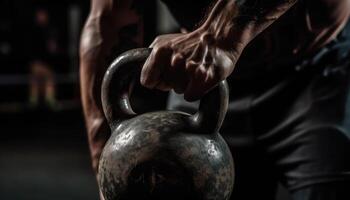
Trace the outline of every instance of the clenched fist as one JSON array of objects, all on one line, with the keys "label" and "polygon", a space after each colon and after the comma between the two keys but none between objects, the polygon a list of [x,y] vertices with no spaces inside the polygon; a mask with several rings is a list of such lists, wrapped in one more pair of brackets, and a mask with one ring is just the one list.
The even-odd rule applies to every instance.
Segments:
[{"label": "clenched fist", "polygon": [[218,41],[213,35],[201,30],[197,30],[193,32],[164,35],[157,37],[150,47],[154,49],[142,68],[141,77],[141,84],[146,87],[151,89],[155,88],[160,90],[167,91],[173,89],[178,93],[184,93],[184,98],[189,101],[197,100],[222,80],[229,76],[233,70],[239,54],[229,48],[224,48],[230,45]]}]

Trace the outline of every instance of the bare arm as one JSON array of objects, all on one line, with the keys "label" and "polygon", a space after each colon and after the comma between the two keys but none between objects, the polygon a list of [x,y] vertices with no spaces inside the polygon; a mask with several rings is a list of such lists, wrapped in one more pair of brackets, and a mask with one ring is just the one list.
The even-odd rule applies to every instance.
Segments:
[{"label": "bare arm", "polygon": [[320,29],[326,27],[330,27],[339,25],[341,23],[345,23],[348,17],[349,17],[350,9],[350,1],[348,0],[343,0],[339,1],[333,0],[306,0],[305,3],[307,11],[307,15],[309,16],[309,28],[312,29]]},{"label": "bare arm", "polygon": [[[306,51],[311,52],[315,50],[319,47],[323,46],[335,38],[344,27],[349,18],[350,14],[350,0],[305,0],[306,17],[306,28],[309,35],[304,35],[303,38],[305,40]],[[300,47],[301,49],[305,47]]]},{"label": "bare arm", "polygon": [[176,34],[161,36],[156,39],[151,46],[154,48],[151,55],[146,62],[143,68],[141,76],[141,84],[149,88],[157,88],[163,90],[167,90],[174,88],[177,93],[184,93],[186,100],[195,100],[199,98],[220,81],[230,75],[238,59],[246,45],[257,35],[265,29],[282,15],[291,7],[295,4],[297,0],[218,0],[205,21],[200,27],[192,32],[184,34]]},{"label": "bare arm", "polygon": [[142,16],[134,9],[133,0],[92,0],[91,10],[82,33],[80,47],[80,77],[81,95],[86,123],[89,145],[92,159],[93,169],[97,172],[98,163],[101,152],[106,141],[109,137],[110,132],[103,113],[100,98],[100,91],[102,79],[106,69],[109,63],[108,59],[111,55],[113,49],[121,44],[120,38],[126,27],[133,26],[137,27],[137,33],[130,34],[128,39],[141,47],[143,38],[142,27]]}]

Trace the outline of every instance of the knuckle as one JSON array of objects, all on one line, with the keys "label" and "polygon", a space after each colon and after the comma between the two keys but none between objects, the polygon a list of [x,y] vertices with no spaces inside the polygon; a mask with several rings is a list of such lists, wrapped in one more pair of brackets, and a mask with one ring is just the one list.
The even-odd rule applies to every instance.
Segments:
[{"label": "knuckle", "polygon": [[188,71],[190,73],[194,73],[196,68],[197,68],[198,64],[195,62],[191,60],[187,60],[186,63],[186,71]]},{"label": "knuckle", "polygon": [[152,52],[153,54],[157,54],[160,50],[161,52],[161,46],[159,44],[155,44],[157,45],[154,45]]},{"label": "knuckle", "polygon": [[208,76],[207,75],[207,71],[204,67],[201,66],[197,67],[197,68],[195,72],[196,76],[198,76],[200,78]]},{"label": "knuckle", "polygon": [[166,54],[168,53],[166,52],[169,52],[166,44],[158,44],[160,45],[156,45],[153,49],[155,57],[156,56],[162,56]]},{"label": "knuckle", "polygon": [[142,86],[149,89],[153,89],[151,84],[147,81],[142,84],[141,82],[141,84]]},{"label": "knuckle", "polygon": [[183,54],[178,53],[174,53],[173,55],[172,53],[171,60],[171,65],[174,66],[178,66],[182,64],[184,60],[183,56],[181,55]]},{"label": "knuckle", "polygon": [[153,43],[159,43],[161,41],[163,41],[161,40],[165,37],[163,35],[159,35],[161,36],[158,36],[154,39]]},{"label": "knuckle", "polygon": [[147,83],[147,78],[141,77],[140,81],[141,85],[146,87]]},{"label": "knuckle", "polygon": [[172,41],[169,45],[170,48],[174,50],[178,50],[179,44],[173,42]]},{"label": "knuckle", "polygon": [[151,80],[150,78],[150,74],[147,72],[142,71],[141,74],[140,81],[141,85],[145,86],[146,87],[150,84]]}]

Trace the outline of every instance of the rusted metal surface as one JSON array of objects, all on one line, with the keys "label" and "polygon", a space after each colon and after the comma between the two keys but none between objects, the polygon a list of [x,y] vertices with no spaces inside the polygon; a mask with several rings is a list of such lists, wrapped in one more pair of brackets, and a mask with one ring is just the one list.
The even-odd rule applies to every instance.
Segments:
[{"label": "rusted metal surface", "polygon": [[232,156],[227,145],[218,132],[226,112],[228,100],[228,91],[226,81],[222,82],[202,99],[198,113],[193,116],[183,112],[163,111],[148,113],[137,115],[133,112],[129,103],[129,97],[128,93],[131,80],[139,69],[150,53],[150,49],[137,49],[125,53],[117,58],[106,73],[102,87],[102,99],[104,111],[112,130],[112,135],[108,141],[101,156],[98,175],[99,185],[106,200],[147,199],[165,199],[170,200],[174,199],[191,200],[198,199],[205,200],[209,199],[222,200],[229,199],[233,187],[234,177],[234,168]]}]

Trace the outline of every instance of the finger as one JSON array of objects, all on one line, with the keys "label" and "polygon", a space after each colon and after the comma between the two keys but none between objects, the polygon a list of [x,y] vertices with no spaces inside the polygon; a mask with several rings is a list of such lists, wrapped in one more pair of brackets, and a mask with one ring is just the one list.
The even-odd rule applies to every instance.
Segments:
[{"label": "finger", "polygon": [[151,53],[151,54],[147,59],[141,71],[140,79],[141,85],[142,85],[147,88],[152,89],[157,84],[157,80],[160,75],[162,69],[160,67],[156,68],[155,65],[155,55]]},{"label": "finger", "polygon": [[171,55],[171,50],[170,50],[163,47],[161,48],[154,48],[151,54],[146,61],[143,67],[141,72],[140,81],[143,86],[151,89],[155,87],[159,81],[163,70],[164,70],[164,66],[168,66],[169,64],[169,59]]},{"label": "finger", "polygon": [[188,83],[188,77],[186,73],[185,63],[186,63],[184,58],[185,57],[180,54],[175,54],[172,59],[171,66],[169,70],[168,76],[167,76],[175,92],[179,94],[183,93]]},{"label": "finger", "polygon": [[197,68],[199,65],[198,63],[192,60],[188,60],[186,63],[186,69],[187,73],[191,74],[195,74],[195,72]]},{"label": "finger", "polygon": [[191,55],[188,57],[188,61],[200,62],[202,59],[203,49],[204,51],[202,44],[197,44],[194,49]]},{"label": "finger", "polygon": [[213,53],[211,49],[210,51],[208,46],[207,45],[204,49],[202,61],[202,64],[207,66],[212,64],[213,62],[213,56],[212,58]]},{"label": "finger", "polygon": [[184,57],[181,53],[176,53],[172,58],[171,62],[171,66],[177,68],[182,65],[184,65],[185,62]]},{"label": "finger", "polygon": [[214,65],[210,65],[207,67],[208,66],[204,66],[202,67],[206,68],[206,72],[205,83],[207,83],[211,84],[211,82],[219,81],[219,79],[216,75],[215,70],[216,66],[215,68]]},{"label": "finger", "polygon": [[163,40],[164,42],[164,38],[168,35],[162,35],[157,37],[156,37],[149,47],[152,48],[154,48],[157,44],[162,43]]},{"label": "finger", "polygon": [[155,89],[157,89],[163,91],[170,91],[172,89],[171,85],[170,85],[164,81],[159,81],[157,85],[156,84]]}]

